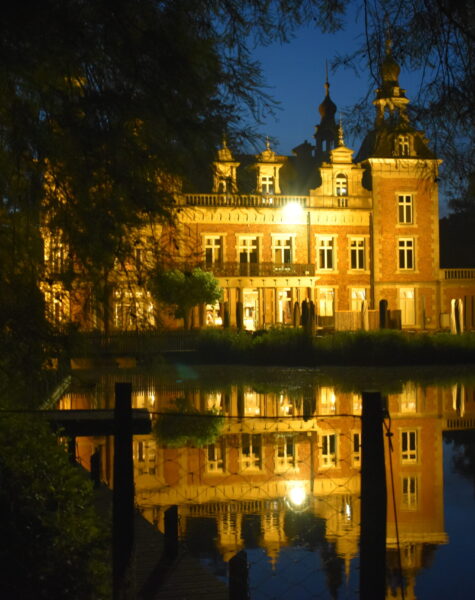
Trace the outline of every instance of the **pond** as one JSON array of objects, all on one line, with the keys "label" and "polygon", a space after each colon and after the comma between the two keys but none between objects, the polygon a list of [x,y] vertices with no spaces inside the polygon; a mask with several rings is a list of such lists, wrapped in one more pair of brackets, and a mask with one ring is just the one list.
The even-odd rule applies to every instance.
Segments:
[{"label": "pond", "polygon": [[[386,539],[386,581],[388,598],[422,599],[475,597],[475,580],[472,566],[475,547],[475,378],[468,369],[311,369],[192,366],[177,364],[147,372],[121,370],[98,375],[79,371],[71,392],[62,399],[62,408],[113,407],[115,382],[132,381],[134,408],[148,408],[154,419],[154,434],[133,437],[136,502],[145,518],[163,532],[165,511],[172,505],[178,506],[180,542],[218,579],[227,582],[229,560],[241,550],[247,551],[251,599],[360,599],[361,451],[362,392],[375,389],[384,395],[386,410],[384,446],[385,450],[387,502]],[[104,480],[111,482],[111,439],[80,440],[79,453],[84,461],[100,445]]]}]

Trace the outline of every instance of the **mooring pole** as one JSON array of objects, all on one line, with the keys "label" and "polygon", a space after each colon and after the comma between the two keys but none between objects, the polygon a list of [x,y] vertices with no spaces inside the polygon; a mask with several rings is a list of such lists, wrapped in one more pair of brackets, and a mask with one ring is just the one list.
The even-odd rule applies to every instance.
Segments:
[{"label": "mooring pole", "polygon": [[247,556],[246,551],[242,550],[233,556],[229,562],[229,600],[249,600],[249,593],[248,570]]},{"label": "mooring pole", "polygon": [[115,426],[114,449],[113,515],[113,600],[125,600],[128,596],[128,577],[134,540],[134,489],[132,443],[132,418],[131,395],[132,388],[130,383],[115,383]]},{"label": "mooring pole", "polygon": [[361,520],[360,543],[360,598],[364,599],[385,600],[386,584],[386,523],[387,505],[383,425],[384,418],[382,395],[378,392],[363,392],[362,421],[362,456],[361,479]]}]

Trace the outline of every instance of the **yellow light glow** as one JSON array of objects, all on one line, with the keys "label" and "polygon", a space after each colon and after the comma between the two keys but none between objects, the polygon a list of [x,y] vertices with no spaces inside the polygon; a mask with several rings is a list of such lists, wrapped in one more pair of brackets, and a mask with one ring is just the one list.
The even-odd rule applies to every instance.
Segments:
[{"label": "yellow light glow", "polygon": [[302,507],[305,503],[307,499],[307,494],[303,486],[294,486],[289,490],[288,494],[288,498],[291,505],[297,508]]},{"label": "yellow light glow", "polygon": [[283,207],[283,216],[285,224],[295,224],[302,220],[303,216],[303,209],[301,204],[295,201],[290,202]]}]

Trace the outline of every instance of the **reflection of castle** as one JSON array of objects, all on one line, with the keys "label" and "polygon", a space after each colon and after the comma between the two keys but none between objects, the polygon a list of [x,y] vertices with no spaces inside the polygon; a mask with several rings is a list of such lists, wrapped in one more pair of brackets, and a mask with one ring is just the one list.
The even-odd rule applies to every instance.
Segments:
[{"label": "reflection of castle", "polygon": [[[159,397],[162,410],[170,399],[184,394],[197,409],[214,409],[227,416],[219,439],[205,448],[162,448],[152,437],[138,436],[134,442],[136,497],[145,517],[162,529],[164,511],[171,505],[179,505],[181,538],[195,541],[209,535],[208,546],[214,546],[225,562],[251,542],[265,549],[269,561],[275,568],[281,549],[294,543],[296,534],[307,545],[329,543],[349,576],[351,560],[358,554],[360,511],[360,427],[361,397],[356,394],[335,392],[332,387],[314,387],[301,395],[282,392],[259,392],[247,386],[228,386],[225,390],[209,392],[180,389],[160,390],[150,387],[148,391],[134,393],[134,405],[156,411]],[[442,436],[443,430],[473,425],[475,414],[475,394],[461,386],[450,388],[420,387],[408,382],[399,393],[388,396],[393,448],[391,457],[402,563],[407,585],[405,598],[415,598],[415,581],[419,570],[425,566],[437,546],[448,541],[444,530]],[[388,583],[388,598],[398,598],[397,544],[388,451],[386,452],[388,497],[387,545]],[[304,518],[308,529],[302,533],[298,525]],[[110,482],[107,463],[104,474]]]}]

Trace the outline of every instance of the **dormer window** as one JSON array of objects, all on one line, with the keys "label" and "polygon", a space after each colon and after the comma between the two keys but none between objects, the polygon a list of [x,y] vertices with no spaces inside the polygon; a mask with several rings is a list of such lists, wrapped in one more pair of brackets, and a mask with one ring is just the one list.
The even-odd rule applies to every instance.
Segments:
[{"label": "dormer window", "polygon": [[397,155],[402,156],[409,156],[410,152],[410,145],[409,136],[407,135],[401,135],[397,137],[396,146],[396,151]]},{"label": "dormer window", "polygon": [[348,194],[348,179],[346,175],[340,173],[336,176],[335,183],[335,192],[337,196],[347,196]]},{"label": "dormer window", "polygon": [[262,175],[261,178],[261,192],[264,194],[269,194],[274,193],[275,189],[274,178],[273,176]]}]

